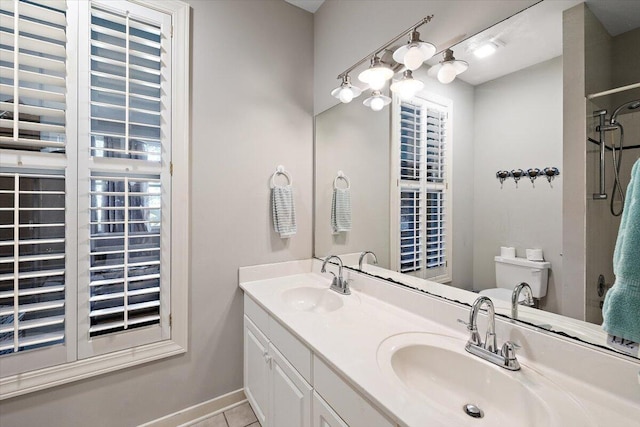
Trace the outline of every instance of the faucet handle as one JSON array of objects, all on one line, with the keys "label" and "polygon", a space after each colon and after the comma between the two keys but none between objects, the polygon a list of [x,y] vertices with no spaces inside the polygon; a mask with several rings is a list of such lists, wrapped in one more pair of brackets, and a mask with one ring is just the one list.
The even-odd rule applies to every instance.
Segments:
[{"label": "faucet handle", "polygon": [[515,360],[516,358],[516,350],[522,347],[516,343],[510,341],[506,341],[503,345],[501,351],[502,356],[507,360]]}]

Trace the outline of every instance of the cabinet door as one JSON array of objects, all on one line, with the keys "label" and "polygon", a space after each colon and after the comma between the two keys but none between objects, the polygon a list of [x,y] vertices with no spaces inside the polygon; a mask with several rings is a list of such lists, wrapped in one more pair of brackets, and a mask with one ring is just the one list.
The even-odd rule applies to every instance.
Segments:
[{"label": "cabinet door", "polygon": [[271,387],[270,426],[279,427],[311,427],[311,412],[312,388],[272,344],[269,344],[269,353],[272,357],[271,364]]},{"label": "cabinet door", "polygon": [[255,413],[260,423],[263,427],[267,427],[267,422],[269,403],[269,384],[270,376],[268,348],[268,340],[245,314],[244,319],[244,388],[245,394]]},{"label": "cabinet door", "polygon": [[313,420],[312,427],[349,427],[331,408],[322,398],[322,397],[315,392],[313,392]]}]

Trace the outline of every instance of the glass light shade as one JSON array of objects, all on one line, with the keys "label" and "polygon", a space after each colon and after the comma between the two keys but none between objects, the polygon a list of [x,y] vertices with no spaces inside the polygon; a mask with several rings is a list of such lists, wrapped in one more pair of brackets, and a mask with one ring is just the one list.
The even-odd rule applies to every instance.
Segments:
[{"label": "glass light shade", "polygon": [[343,103],[349,103],[354,98],[359,96],[362,92],[360,88],[353,86],[350,82],[350,78],[348,75],[343,77],[343,81],[341,85],[336,88],[332,90],[331,95],[338,99]]},{"label": "glass light shade", "polygon": [[424,84],[422,81],[414,79],[412,76],[411,71],[406,71],[402,80],[396,82],[391,85],[390,89],[397,94],[403,100],[408,100],[414,97],[416,94],[418,92],[424,88]]},{"label": "glass light shade", "polygon": [[394,60],[405,65],[407,69],[414,71],[422,66],[423,63],[434,55],[436,51],[436,47],[432,44],[419,41],[402,46],[395,51],[393,55]]},{"label": "glass light shade", "polygon": [[450,62],[444,62],[441,67],[437,74],[437,78],[441,83],[446,84],[450,83],[456,78],[457,74],[455,67]]},{"label": "glass light shade", "polygon": [[387,105],[391,103],[391,99],[387,96],[381,94],[380,90],[374,90],[371,96],[363,101],[364,105],[370,108],[374,111],[379,111],[383,109]]},{"label": "glass light shade", "polygon": [[371,66],[358,75],[359,80],[369,85],[372,90],[379,90],[383,87],[387,80],[391,79],[395,73],[390,68],[380,62],[379,58],[374,57],[371,62]]}]

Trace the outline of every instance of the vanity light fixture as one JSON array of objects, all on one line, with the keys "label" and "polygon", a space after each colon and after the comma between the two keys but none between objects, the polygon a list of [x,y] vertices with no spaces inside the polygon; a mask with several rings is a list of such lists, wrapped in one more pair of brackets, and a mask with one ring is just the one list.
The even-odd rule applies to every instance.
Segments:
[{"label": "vanity light fixture", "polygon": [[433,44],[424,42],[420,40],[420,34],[414,29],[410,35],[410,39],[406,45],[402,46],[395,51],[392,58],[397,62],[405,65],[406,69],[413,71],[419,68],[424,62],[432,57],[436,52],[436,48]]},{"label": "vanity light fixture", "polygon": [[413,78],[412,71],[408,69],[404,71],[402,79],[393,83],[389,88],[394,92],[403,100],[408,100],[414,97],[416,94],[418,92],[424,88],[424,83],[421,81]]},{"label": "vanity light fixture", "polygon": [[363,102],[364,105],[370,108],[374,111],[379,111],[383,109],[387,105],[391,104],[391,98],[382,94],[380,90],[374,90],[370,97],[366,98]]},{"label": "vanity light fixture", "polygon": [[[332,90],[331,94],[342,102],[347,103],[360,94],[361,90],[350,83],[349,74],[356,68],[367,61],[370,61],[370,67],[359,74],[359,80],[369,85],[373,92],[363,103],[377,112],[390,103],[391,99],[380,92],[387,80],[391,79],[397,70],[391,67],[399,66],[390,59],[382,61],[379,56],[390,52],[386,50],[403,37],[410,35],[409,43],[396,51],[393,55],[394,59],[397,53],[401,58],[403,63],[409,72],[420,67],[424,61],[430,58],[436,49],[432,44],[421,41],[417,29],[431,21],[433,14],[422,19],[342,72],[338,77],[341,81],[340,86]],[[422,83],[406,75],[401,81],[412,80],[418,83],[408,83],[407,88],[411,85],[418,85]],[[403,84],[399,86],[404,90]],[[349,90],[353,91],[352,95]]]},{"label": "vanity light fixture", "polygon": [[331,95],[338,99],[343,103],[348,103],[352,101],[352,99],[357,97],[361,94],[362,90],[358,87],[351,84],[351,77],[347,74],[342,77],[342,82],[340,86],[331,91]]},{"label": "vanity light fixture", "polygon": [[394,74],[393,70],[388,66],[380,61],[380,58],[375,54],[371,59],[371,64],[369,68],[360,73],[358,77],[360,81],[369,85],[372,90],[379,90],[383,88],[387,80],[391,79]]},{"label": "vanity light fixture", "polygon": [[430,76],[436,74],[438,79],[441,83],[446,84],[451,83],[457,76],[467,70],[469,65],[466,61],[458,60],[453,56],[453,52],[451,49],[447,49],[443,54],[443,60],[438,64],[432,67],[429,71]]}]

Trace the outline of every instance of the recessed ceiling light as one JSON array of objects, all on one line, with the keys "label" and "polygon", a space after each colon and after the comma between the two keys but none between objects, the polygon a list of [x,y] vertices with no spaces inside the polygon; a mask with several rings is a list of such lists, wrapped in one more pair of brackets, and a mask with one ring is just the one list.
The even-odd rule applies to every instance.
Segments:
[{"label": "recessed ceiling light", "polygon": [[473,52],[476,57],[480,59],[485,58],[495,53],[499,46],[495,43],[491,41],[490,41],[483,44],[476,48]]}]

